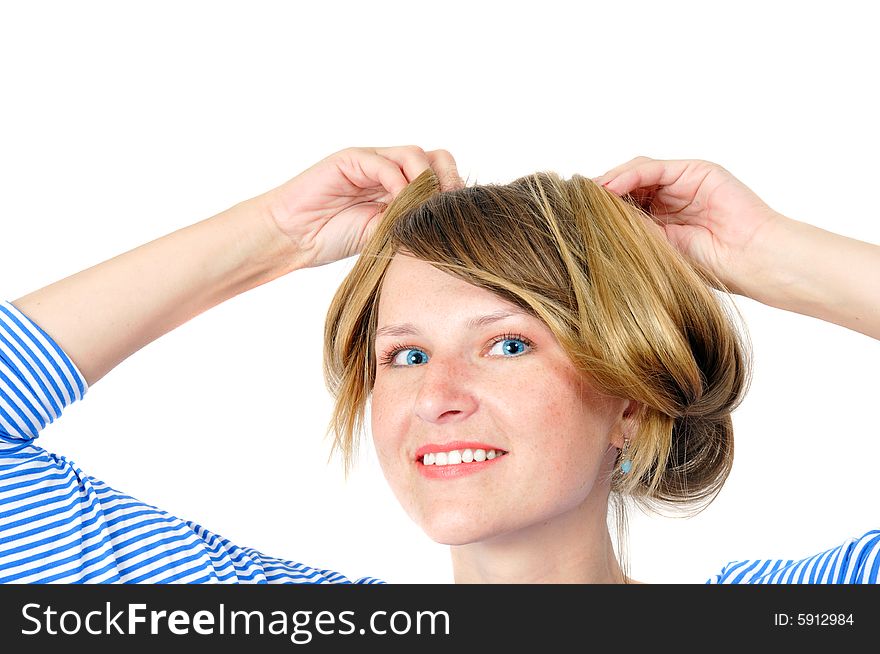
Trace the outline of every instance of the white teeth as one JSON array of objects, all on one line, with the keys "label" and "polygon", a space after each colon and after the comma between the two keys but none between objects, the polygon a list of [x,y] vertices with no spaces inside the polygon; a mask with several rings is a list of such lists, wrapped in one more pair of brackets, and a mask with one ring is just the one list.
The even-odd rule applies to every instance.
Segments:
[{"label": "white teeth", "polygon": [[463,463],[480,462],[493,459],[501,456],[505,453],[500,450],[497,451],[493,449],[488,450],[480,449],[473,450],[469,449],[463,450],[453,450],[446,452],[426,453],[421,460],[424,465],[436,465],[440,466],[449,465],[455,465]]}]

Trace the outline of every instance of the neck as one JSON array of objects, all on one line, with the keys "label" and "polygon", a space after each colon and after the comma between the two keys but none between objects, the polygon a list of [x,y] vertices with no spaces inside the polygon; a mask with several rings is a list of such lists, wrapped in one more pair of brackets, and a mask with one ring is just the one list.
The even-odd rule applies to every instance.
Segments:
[{"label": "neck", "polygon": [[485,540],[465,545],[451,547],[455,583],[624,583],[633,581],[625,579],[615,556],[607,525],[607,498],[597,498],[594,492],[582,504],[549,520]]}]

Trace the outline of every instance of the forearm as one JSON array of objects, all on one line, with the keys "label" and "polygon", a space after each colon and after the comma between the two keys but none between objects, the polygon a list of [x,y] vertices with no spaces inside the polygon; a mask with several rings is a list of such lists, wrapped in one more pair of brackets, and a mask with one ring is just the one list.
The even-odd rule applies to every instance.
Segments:
[{"label": "forearm", "polygon": [[157,338],[217,304],[295,269],[295,254],[288,239],[274,227],[264,210],[264,197],[260,196],[236,205],[217,215],[174,232],[24,296],[12,303],[43,328],[67,353],[91,385],[129,356]]},{"label": "forearm", "polygon": [[763,243],[763,253],[757,258],[765,264],[750,276],[755,281],[745,294],[756,300],[774,307],[814,317],[843,326],[880,340],[880,246],[836,234],[812,225],[782,216]]}]

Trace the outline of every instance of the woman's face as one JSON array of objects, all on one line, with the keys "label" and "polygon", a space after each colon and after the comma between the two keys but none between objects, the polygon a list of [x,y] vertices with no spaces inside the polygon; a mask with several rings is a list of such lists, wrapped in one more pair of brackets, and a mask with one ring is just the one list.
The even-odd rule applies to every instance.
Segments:
[{"label": "woman's face", "polygon": [[398,254],[389,265],[381,292],[375,347],[377,366],[371,406],[371,426],[379,461],[394,493],[412,519],[435,541],[452,545],[472,543],[545,522],[579,507],[590,498],[606,509],[610,471],[622,438],[619,425],[627,400],[600,395],[583,381],[546,325],[495,294],[451,276],[418,259]]}]

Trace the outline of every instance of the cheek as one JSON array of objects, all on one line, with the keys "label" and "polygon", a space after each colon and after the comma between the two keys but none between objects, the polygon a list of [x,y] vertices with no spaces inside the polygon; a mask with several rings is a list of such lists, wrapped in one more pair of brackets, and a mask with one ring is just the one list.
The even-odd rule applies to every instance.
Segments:
[{"label": "cheek", "polygon": [[383,474],[390,489],[406,513],[418,524],[422,524],[423,518],[413,478],[407,475],[411,470],[407,467],[410,465],[403,455],[403,444],[409,423],[407,411],[398,391],[378,383],[374,386],[371,398],[371,433],[378,461]]},{"label": "cheek", "polygon": [[[377,380],[374,384],[370,397],[371,419],[371,426],[374,439],[376,441],[377,447],[387,439],[386,435],[393,432],[387,426],[396,419],[394,412],[395,405],[391,399],[394,395],[393,389],[389,388],[387,384]],[[398,401],[397,405],[399,408],[400,404]]]},{"label": "cheek", "polygon": [[545,489],[558,489],[577,490],[591,487],[601,467],[609,438],[608,414],[599,397],[587,391],[577,378],[566,369],[545,369],[531,378],[525,392],[519,394],[528,400],[516,410],[517,422],[517,448],[531,459],[540,460],[540,466],[530,467],[534,474],[534,483]]},{"label": "cheek", "polygon": [[385,475],[389,481],[393,481],[395,465],[399,465],[401,456],[403,439],[406,433],[406,416],[403,408],[404,404],[391,388],[378,381],[374,386],[371,396],[370,411],[370,430],[378,459]]},{"label": "cheek", "polygon": [[528,443],[540,448],[545,447],[566,451],[586,447],[586,436],[594,432],[595,428],[591,407],[585,404],[584,399],[566,372],[544,367],[529,375],[523,375],[514,380],[509,380],[507,390],[499,399],[522,398],[519,402],[505,402],[506,412],[529,430],[523,435]]}]

